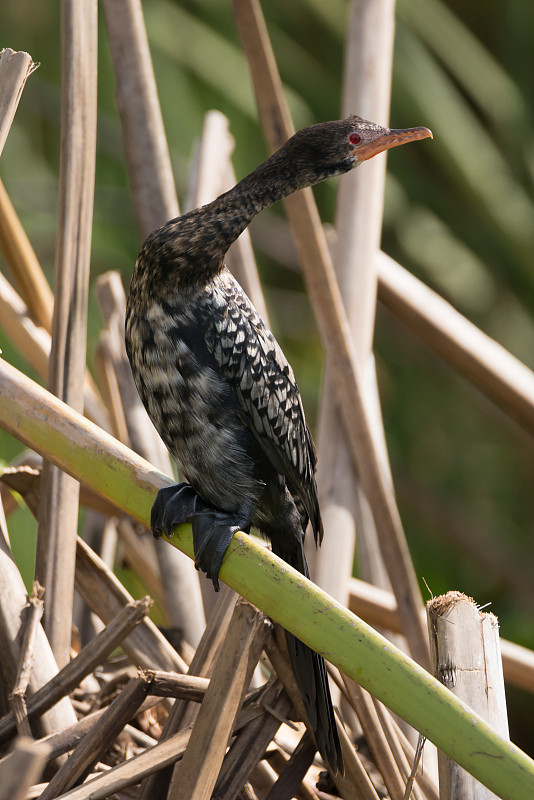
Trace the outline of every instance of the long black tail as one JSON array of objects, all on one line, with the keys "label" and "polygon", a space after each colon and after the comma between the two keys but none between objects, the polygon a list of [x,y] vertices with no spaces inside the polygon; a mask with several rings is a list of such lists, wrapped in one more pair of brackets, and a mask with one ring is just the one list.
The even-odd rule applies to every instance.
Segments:
[{"label": "long black tail", "polygon": [[[326,666],[323,658],[293,635],[286,630],[286,642],[294,676],[302,698],[308,718],[313,730],[317,748],[332,773],[344,774],[344,767],[337,727],[328,682]],[[271,539],[273,552],[308,578],[309,574],[303,548],[303,535],[294,535],[288,536],[275,536]]]}]

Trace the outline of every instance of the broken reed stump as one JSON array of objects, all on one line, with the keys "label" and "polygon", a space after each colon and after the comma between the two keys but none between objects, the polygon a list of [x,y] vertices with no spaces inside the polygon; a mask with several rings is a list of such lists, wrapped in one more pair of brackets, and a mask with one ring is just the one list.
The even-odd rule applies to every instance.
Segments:
[{"label": "broken reed stump", "polygon": [[12,751],[9,755],[0,765],[0,800],[24,800],[27,791],[32,784],[40,775],[49,753],[49,747],[45,743],[33,741],[30,737],[21,736],[16,742]]},{"label": "broken reed stump", "polygon": [[[469,705],[503,737],[509,737],[504,683],[500,650],[498,621],[494,614],[481,612],[473,599],[457,591],[451,591],[445,595],[432,599],[427,605],[427,610],[432,662],[436,677],[458,697]],[[453,800],[458,797],[464,800],[493,800],[496,796],[440,750],[438,754],[440,792],[440,800]]]}]

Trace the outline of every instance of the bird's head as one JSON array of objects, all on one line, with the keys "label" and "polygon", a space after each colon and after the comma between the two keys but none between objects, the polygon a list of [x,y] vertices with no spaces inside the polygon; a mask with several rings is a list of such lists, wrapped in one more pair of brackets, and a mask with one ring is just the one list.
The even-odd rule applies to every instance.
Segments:
[{"label": "bird's head", "polygon": [[348,172],[359,164],[388,149],[413,141],[432,137],[431,131],[424,127],[418,127],[406,129],[388,129],[351,114],[347,119],[316,124],[301,130],[288,140],[281,150],[287,163],[292,163],[296,175],[301,176],[303,186],[318,182],[330,177]]}]

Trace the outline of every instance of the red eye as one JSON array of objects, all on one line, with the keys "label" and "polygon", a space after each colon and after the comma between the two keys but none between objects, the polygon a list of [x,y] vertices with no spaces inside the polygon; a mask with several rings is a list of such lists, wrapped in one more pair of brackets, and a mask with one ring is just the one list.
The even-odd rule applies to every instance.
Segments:
[{"label": "red eye", "polygon": [[360,143],[361,139],[361,136],[357,133],[351,133],[349,137],[349,140],[352,145],[356,145]]}]

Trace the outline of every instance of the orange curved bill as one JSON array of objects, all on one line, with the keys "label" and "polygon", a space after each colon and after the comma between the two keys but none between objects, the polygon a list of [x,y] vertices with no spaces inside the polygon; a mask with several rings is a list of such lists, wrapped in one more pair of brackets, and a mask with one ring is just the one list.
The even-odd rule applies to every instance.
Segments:
[{"label": "orange curved bill", "polygon": [[368,160],[377,154],[389,149],[414,141],[427,138],[434,138],[432,133],[427,127],[415,127],[406,129],[386,129],[378,132],[375,138],[362,146],[358,149],[354,149],[358,161]]}]

